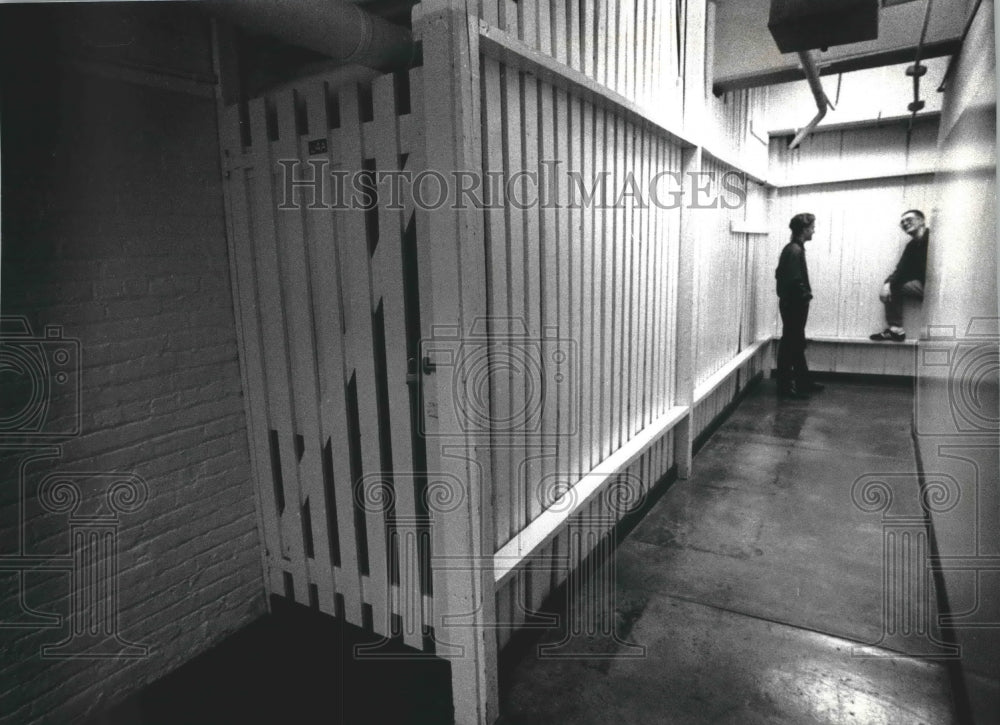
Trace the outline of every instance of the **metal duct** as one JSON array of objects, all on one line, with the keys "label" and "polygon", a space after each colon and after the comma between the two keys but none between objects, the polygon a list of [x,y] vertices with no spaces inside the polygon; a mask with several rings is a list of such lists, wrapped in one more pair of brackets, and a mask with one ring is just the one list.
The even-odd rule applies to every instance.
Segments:
[{"label": "metal duct", "polygon": [[310,49],[328,56],[339,63],[360,65],[383,70],[408,67],[414,55],[414,44],[410,31],[369,13],[357,5],[340,0],[233,0],[214,0],[205,4],[215,14],[251,32],[273,36],[290,44]]},{"label": "metal duct", "polygon": [[805,139],[825,116],[828,107],[834,107],[826,95],[821,83],[818,70],[809,52],[801,51],[798,55],[817,105],[818,112],[808,124],[794,138],[789,144],[789,149],[794,149]]}]

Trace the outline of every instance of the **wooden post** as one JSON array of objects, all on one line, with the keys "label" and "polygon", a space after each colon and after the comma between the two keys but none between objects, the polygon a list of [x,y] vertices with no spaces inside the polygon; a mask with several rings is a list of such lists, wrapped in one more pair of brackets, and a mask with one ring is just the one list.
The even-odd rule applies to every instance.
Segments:
[{"label": "wooden post", "polygon": [[[448,564],[434,567],[434,625],[440,654],[451,659],[455,722],[461,725],[488,725],[498,717],[496,631],[489,626],[496,621],[492,561],[494,539],[491,500],[491,466],[488,434],[462,430],[453,389],[445,375],[426,374],[423,385],[435,388],[437,432],[450,434],[428,439],[427,458],[429,481],[436,477],[460,482],[461,504],[441,511],[432,506],[434,561]],[[423,40],[424,58],[422,100],[425,116],[426,167],[450,179],[453,171],[482,172],[479,77],[478,7],[463,0],[426,0],[421,5],[418,33]],[[483,211],[472,208],[457,209],[455,183],[449,183],[447,205],[427,216],[433,284],[433,321],[436,326],[453,326],[460,336],[467,335],[475,319],[487,313]],[[426,409],[423,413],[430,424],[435,422]]]},{"label": "wooden post", "polygon": [[[676,361],[675,406],[689,406],[688,416],[678,425],[675,441],[675,455],[678,471],[678,477],[684,479],[690,476],[692,460],[695,372],[695,322],[697,318],[697,304],[695,284],[696,267],[695,262],[698,231],[697,215],[705,210],[691,209],[691,197],[686,193],[681,210],[677,289],[677,342]],[[682,149],[681,173],[685,189],[690,189],[692,174],[700,171],[702,164],[702,151],[700,147]]]}]

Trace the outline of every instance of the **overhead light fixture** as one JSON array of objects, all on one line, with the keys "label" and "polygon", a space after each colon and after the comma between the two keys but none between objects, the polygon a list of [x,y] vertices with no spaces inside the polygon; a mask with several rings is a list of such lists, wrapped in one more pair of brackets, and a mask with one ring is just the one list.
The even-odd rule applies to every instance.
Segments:
[{"label": "overhead light fixture", "polygon": [[798,52],[877,39],[878,31],[879,0],[827,0],[820,2],[813,0],[771,0],[768,27],[781,53]]}]

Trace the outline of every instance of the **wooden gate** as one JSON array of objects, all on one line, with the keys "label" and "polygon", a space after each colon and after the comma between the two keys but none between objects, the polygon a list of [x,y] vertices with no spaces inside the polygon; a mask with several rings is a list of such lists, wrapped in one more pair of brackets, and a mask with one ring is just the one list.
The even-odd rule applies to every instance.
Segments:
[{"label": "wooden gate", "polygon": [[409,88],[420,84],[420,70],[409,73],[345,80],[343,71],[304,79],[224,111],[222,132],[233,277],[252,452],[264,538],[268,590],[386,636],[401,636],[408,645],[422,649],[427,641],[431,594],[424,455],[417,430],[419,404],[411,360],[417,359],[422,327],[421,301],[428,298],[425,252],[418,241],[426,229],[408,197],[398,206],[381,199],[375,174],[414,168],[423,153],[418,108],[411,105]]}]

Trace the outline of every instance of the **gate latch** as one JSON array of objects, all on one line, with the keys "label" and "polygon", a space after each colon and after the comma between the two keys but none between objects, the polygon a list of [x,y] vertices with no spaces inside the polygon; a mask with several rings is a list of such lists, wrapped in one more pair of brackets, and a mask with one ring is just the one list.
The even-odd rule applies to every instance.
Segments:
[{"label": "gate latch", "polygon": [[417,359],[412,357],[408,359],[408,371],[406,375],[406,382],[409,386],[418,384],[422,373],[424,375],[429,375],[436,372],[436,364],[427,356],[423,356],[421,363],[421,370],[417,371]]}]

